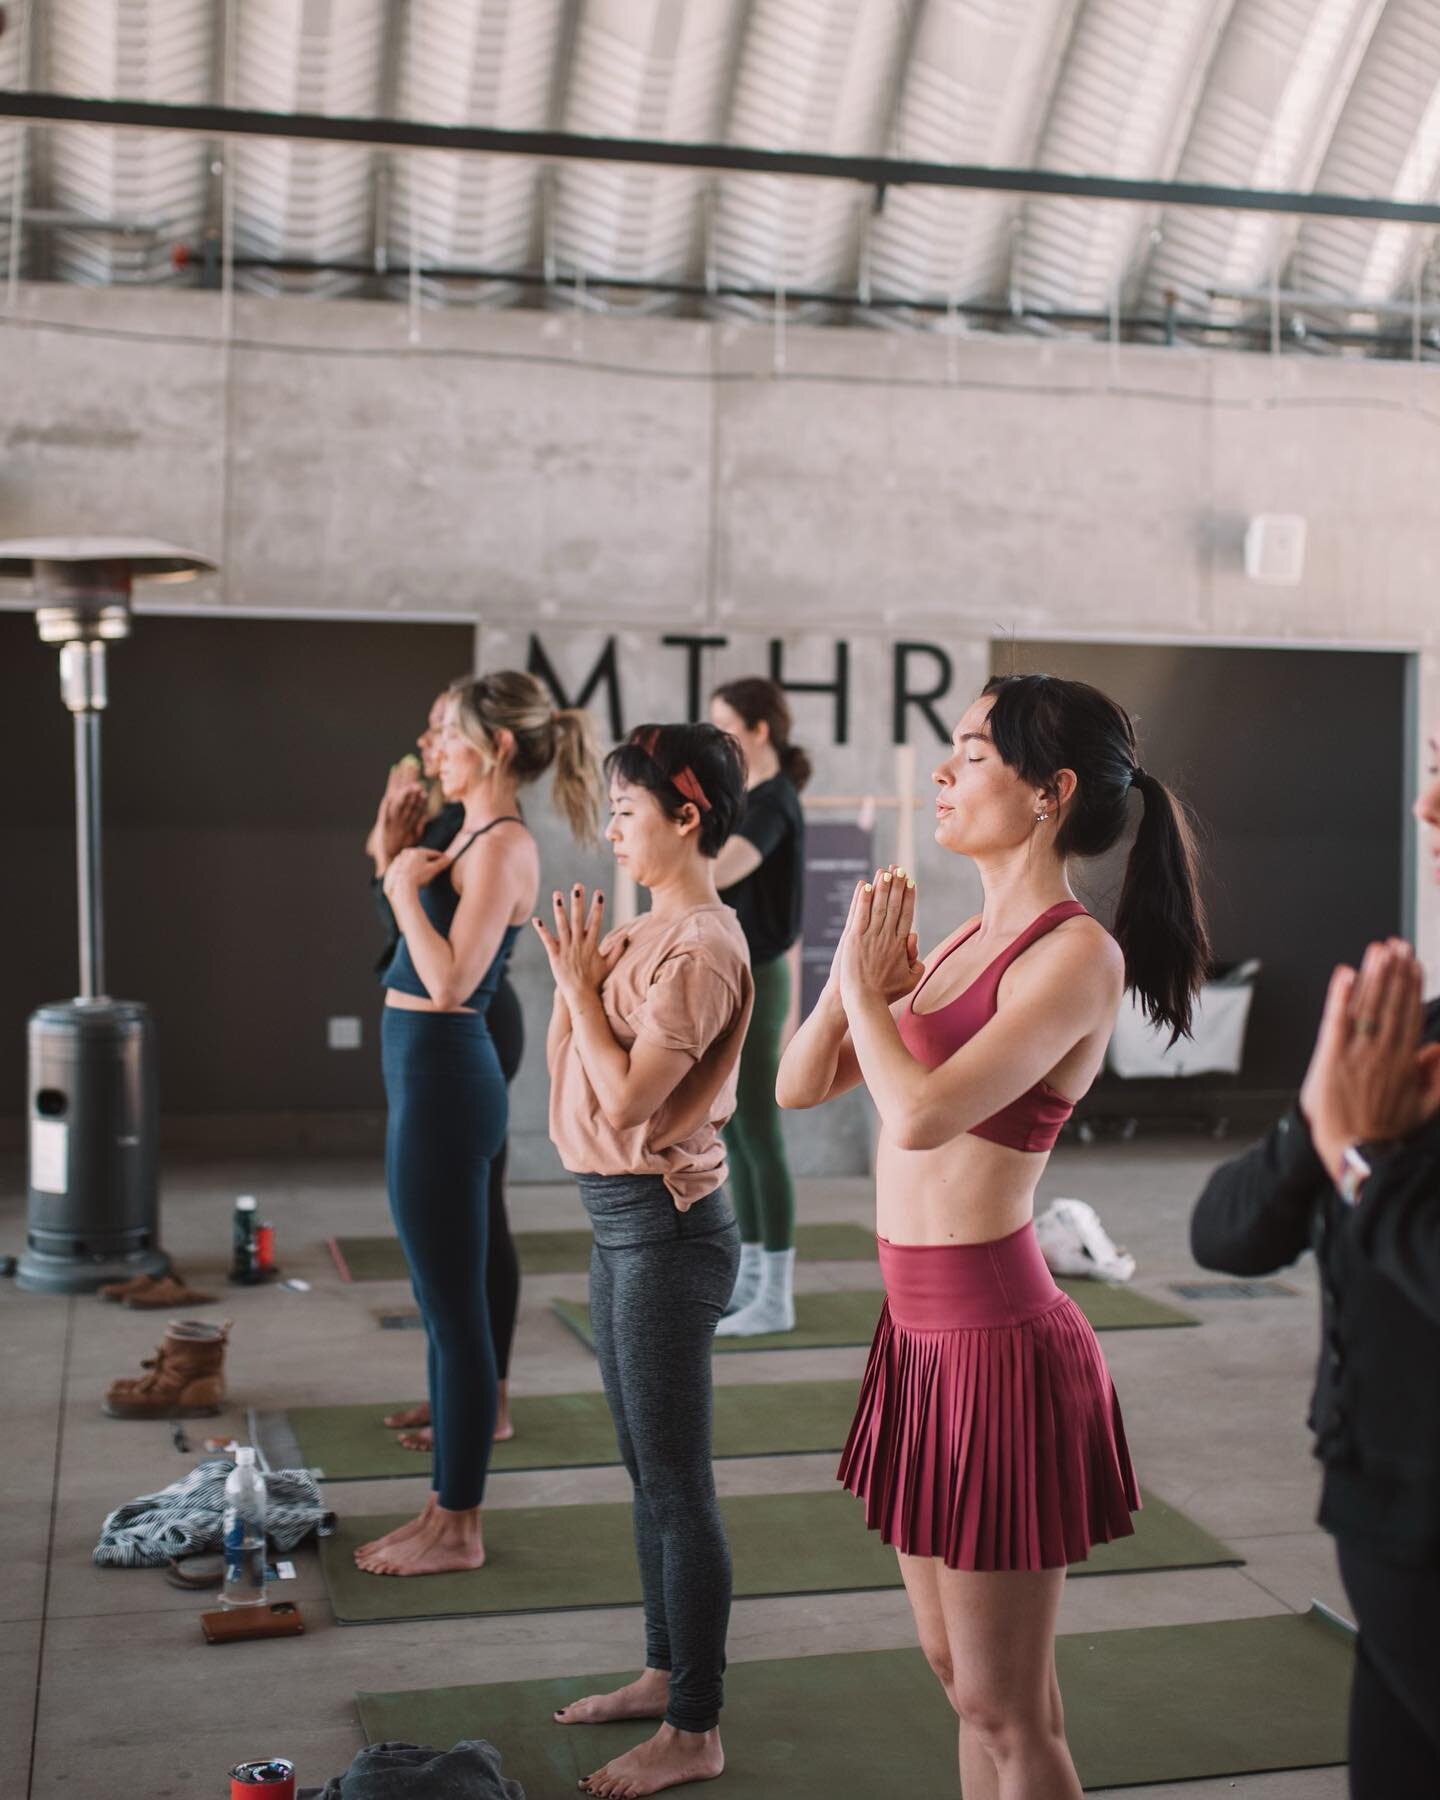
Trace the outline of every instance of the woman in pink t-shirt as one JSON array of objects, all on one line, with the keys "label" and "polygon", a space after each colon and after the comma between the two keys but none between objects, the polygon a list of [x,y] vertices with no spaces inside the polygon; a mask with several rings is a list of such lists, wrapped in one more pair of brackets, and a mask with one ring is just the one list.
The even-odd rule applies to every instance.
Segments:
[{"label": "woman in pink t-shirt", "polygon": [[721,1774],[724,1764],[718,1728],[731,1586],[729,1553],[715,1495],[711,1455],[711,1340],[734,1285],[739,1256],[738,1228],[725,1192],[726,1160],[720,1129],[734,1110],[739,1058],[755,997],[747,946],[735,914],[717,895],[714,858],[742,814],[745,765],[736,740],[708,724],[640,727],[607,759],[614,857],[650,895],[651,910],[602,938],[603,896],[555,892],[552,928],[534,920],[557,982],[547,1046],[551,1136],[591,1218],[590,1313],[595,1346],[623,1460],[634,1484],[635,1539],[645,1600],[645,1668],[637,1680],[610,1694],[583,1698],[555,1714],[564,1725],[660,1717],[656,1734],[587,1777],[581,1788],[599,1795],[649,1793]]}]

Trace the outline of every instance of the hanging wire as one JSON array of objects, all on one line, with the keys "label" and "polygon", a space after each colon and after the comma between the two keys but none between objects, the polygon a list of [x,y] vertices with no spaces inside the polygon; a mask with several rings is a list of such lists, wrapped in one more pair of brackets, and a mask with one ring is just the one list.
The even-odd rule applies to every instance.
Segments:
[{"label": "hanging wire", "polygon": [[412,346],[421,343],[421,272],[418,215],[418,184],[415,152],[408,159],[408,188],[407,227],[409,262],[407,289],[407,341]]},{"label": "hanging wire", "polygon": [[[229,599],[232,527],[233,481],[234,349],[235,312],[234,255],[236,170],[231,156],[238,159],[239,148],[223,137],[219,146],[220,213],[221,455],[221,508],[219,574],[222,604]],[[235,105],[240,0],[225,0],[223,18],[221,89],[226,106]]]},{"label": "hanging wire", "polygon": [[712,180],[706,184],[703,192],[702,235],[704,278],[705,292],[713,299],[717,295],[719,286],[718,255],[716,246],[718,197],[716,183]]},{"label": "hanging wire", "polygon": [[587,302],[585,269],[577,264],[575,270],[572,290],[573,302],[571,316],[571,353],[578,360],[584,357],[584,315]]},{"label": "hanging wire", "polygon": [[[23,205],[27,174],[29,127],[19,123],[16,128],[16,152],[12,185],[7,277],[7,312],[12,315],[18,313],[18,290],[24,222]],[[31,0],[21,0],[17,37],[18,72],[20,84],[29,86],[29,51],[31,12]]]},{"label": "hanging wire", "polygon": [[[234,279],[235,173],[231,162],[232,151],[237,158],[240,150],[222,137],[219,148],[221,207],[221,335],[225,347],[227,388],[229,346],[234,334]],[[222,87],[226,107],[235,105],[235,72],[238,66],[239,0],[225,0],[223,23],[223,56]]]}]

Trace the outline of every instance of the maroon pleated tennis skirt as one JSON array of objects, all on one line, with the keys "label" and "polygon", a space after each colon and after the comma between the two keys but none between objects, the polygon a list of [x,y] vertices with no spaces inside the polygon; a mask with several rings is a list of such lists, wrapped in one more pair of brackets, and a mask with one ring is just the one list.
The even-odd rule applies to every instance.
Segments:
[{"label": "maroon pleated tennis skirt", "polygon": [[866,1524],[903,1553],[939,1558],[959,1570],[1041,1570],[1084,1560],[1092,1545],[1132,1534],[1140,1500],[1115,1391],[1094,1332],[1076,1304],[1056,1286],[1029,1223],[1003,1239],[972,1245],[908,1246],[877,1240],[886,1295],[837,1479],[864,1502]]}]

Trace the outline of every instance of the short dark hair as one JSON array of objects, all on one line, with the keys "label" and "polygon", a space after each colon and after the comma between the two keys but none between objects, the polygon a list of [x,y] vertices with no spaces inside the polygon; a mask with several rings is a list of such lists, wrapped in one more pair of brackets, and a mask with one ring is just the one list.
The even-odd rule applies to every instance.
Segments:
[{"label": "short dark hair", "polygon": [[[746,766],[736,738],[708,723],[687,724],[646,724],[636,727],[627,740],[609,753],[605,760],[606,776],[651,793],[668,819],[678,819],[686,804],[696,804],[700,815],[699,848],[702,855],[713,858],[732,833],[745,810]],[[707,804],[703,807],[674,783],[676,776],[683,780],[688,770]]]}]

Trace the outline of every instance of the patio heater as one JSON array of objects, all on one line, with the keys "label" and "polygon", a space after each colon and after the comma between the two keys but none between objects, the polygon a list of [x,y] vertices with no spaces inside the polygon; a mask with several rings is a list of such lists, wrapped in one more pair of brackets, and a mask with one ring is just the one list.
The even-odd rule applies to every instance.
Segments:
[{"label": "patio heater", "polygon": [[74,1000],[44,1004],[29,1017],[27,1231],[16,1279],[21,1288],[50,1293],[92,1292],[103,1283],[169,1268],[158,1235],[158,1103],[152,1021],[142,1003],[112,999],[106,992],[101,867],[100,724],[107,703],[106,646],[129,635],[131,586],[134,579],[187,580],[214,567],[207,560],[169,545],[142,539],[81,538],[0,541],[0,576],[32,580],[39,636],[59,648],[61,697],[74,720],[79,966],[79,993]]}]

